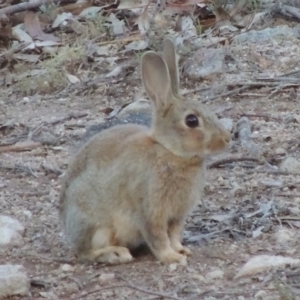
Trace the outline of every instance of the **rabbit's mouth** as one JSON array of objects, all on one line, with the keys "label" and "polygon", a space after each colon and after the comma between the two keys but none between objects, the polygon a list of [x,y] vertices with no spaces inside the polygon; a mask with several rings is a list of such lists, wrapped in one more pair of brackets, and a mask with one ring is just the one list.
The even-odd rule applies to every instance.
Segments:
[{"label": "rabbit's mouth", "polygon": [[232,140],[227,137],[221,137],[217,138],[212,138],[208,144],[207,149],[207,155],[216,154],[217,154],[224,151],[225,150],[229,147],[231,141]]}]

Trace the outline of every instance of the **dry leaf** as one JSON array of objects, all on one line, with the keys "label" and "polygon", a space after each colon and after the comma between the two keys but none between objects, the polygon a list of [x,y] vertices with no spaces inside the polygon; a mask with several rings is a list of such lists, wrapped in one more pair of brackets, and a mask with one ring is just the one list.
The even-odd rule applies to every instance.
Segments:
[{"label": "dry leaf", "polygon": [[146,9],[145,8],[141,15],[137,18],[136,23],[138,26],[139,30],[142,35],[146,34],[150,28],[150,20],[149,15]]},{"label": "dry leaf", "polygon": [[110,29],[111,27],[112,34],[116,36],[123,35],[125,31],[125,24],[124,20],[120,20],[114,15],[116,14],[111,13],[107,19],[111,24]]},{"label": "dry leaf", "polygon": [[15,26],[13,29],[12,28],[14,36],[21,42],[30,43],[34,42],[33,41],[33,40],[30,35],[29,35],[24,31],[20,28],[20,25]]},{"label": "dry leaf", "polygon": [[99,12],[102,8],[103,7],[92,6],[90,7],[88,7],[83,10],[79,15],[79,17],[83,18],[88,19],[96,17]]},{"label": "dry leaf", "polygon": [[78,77],[77,77],[71,74],[67,73],[66,72],[67,79],[68,79],[70,83],[75,84],[81,81],[80,80]]},{"label": "dry leaf", "polygon": [[28,34],[34,39],[40,40],[43,41],[51,41],[58,42],[61,40],[60,39],[52,34],[48,34],[44,33],[41,27],[38,16],[32,12],[27,12],[25,16],[24,21],[25,28]]},{"label": "dry leaf", "polygon": [[135,50],[137,51],[146,49],[148,46],[148,42],[144,40],[137,40],[139,41],[134,41],[125,46],[125,49],[128,51]]},{"label": "dry leaf", "polygon": [[32,54],[19,53],[15,53],[14,56],[14,58],[21,60],[22,60],[33,63],[37,63],[39,59],[40,55]]},{"label": "dry leaf", "polygon": [[118,6],[118,9],[126,9],[141,8],[147,5],[150,2],[147,0],[121,0]]},{"label": "dry leaf", "polygon": [[191,17],[189,16],[183,16],[181,19],[181,26],[182,34],[185,39],[187,39],[198,36],[197,31],[197,30]]},{"label": "dry leaf", "polygon": [[60,26],[61,24],[70,19],[73,19],[73,15],[70,13],[68,13],[64,12],[64,13],[57,15],[56,19],[55,20],[52,25],[52,28],[56,28]]}]

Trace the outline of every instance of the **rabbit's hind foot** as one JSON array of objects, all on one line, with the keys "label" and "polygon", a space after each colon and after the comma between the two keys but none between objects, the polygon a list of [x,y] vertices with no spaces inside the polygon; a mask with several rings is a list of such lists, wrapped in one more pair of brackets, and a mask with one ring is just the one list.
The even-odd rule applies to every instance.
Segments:
[{"label": "rabbit's hind foot", "polygon": [[116,264],[127,263],[133,260],[133,258],[129,251],[129,249],[125,247],[115,246],[109,246],[111,247],[107,247],[100,249],[92,250],[89,252],[80,256],[80,260],[87,261],[99,262],[101,263]]}]

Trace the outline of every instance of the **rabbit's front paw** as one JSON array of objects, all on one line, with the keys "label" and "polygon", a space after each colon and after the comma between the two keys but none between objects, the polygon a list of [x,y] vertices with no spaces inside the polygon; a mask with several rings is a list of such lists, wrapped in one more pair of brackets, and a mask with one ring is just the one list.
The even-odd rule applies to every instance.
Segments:
[{"label": "rabbit's front paw", "polygon": [[173,242],[171,244],[173,249],[177,252],[184,255],[189,256],[192,254],[191,250],[187,247],[185,247],[181,244],[182,243],[176,240],[174,241],[173,239]]},{"label": "rabbit's front paw", "polygon": [[187,259],[186,255],[181,254],[174,251],[175,250],[170,250],[165,252],[164,252],[159,255],[159,260],[164,263],[166,264],[177,263],[182,265],[186,265],[187,263]]},{"label": "rabbit's front paw", "polygon": [[179,253],[184,255],[189,256],[193,253],[191,251],[188,247],[180,246],[182,247],[178,249],[178,251]]}]

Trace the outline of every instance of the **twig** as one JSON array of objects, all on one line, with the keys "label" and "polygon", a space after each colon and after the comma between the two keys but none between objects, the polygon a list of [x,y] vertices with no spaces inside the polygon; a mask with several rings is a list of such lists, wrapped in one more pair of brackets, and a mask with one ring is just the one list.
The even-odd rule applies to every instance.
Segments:
[{"label": "twig", "polygon": [[237,162],[249,161],[254,162],[260,162],[260,160],[256,158],[248,157],[226,157],[228,158],[223,158],[219,160],[213,162],[208,165],[207,168],[211,169],[214,168],[218,168],[223,165],[226,164]]},{"label": "twig", "polygon": [[289,175],[296,176],[300,176],[300,173],[299,172],[297,173],[288,172],[276,170],[268,170],[264,169],[262,170],[246,170],[245,172],[249,174],[258,173],[265,173],[274,175],[291,176]]},{"label": "twig", "polygon": [[[53,4],[68,2],[68,3],[71,1],[67,0],[68,1],[60,0],[34,0],[34,1],[22,3],[14,5],[11,5],[4,8],[0,9],[0,16],[5,14],[10,15],[8,14],[13,14],[15,13],[33,9],[39,7],[44,4],[48,4],[55,3]],[[74,3],[76,2],[75,0]]]},{"label": "twig", "polygon": [[181,300],[177,297],[162,293],[151,291],[138,287],[135,286],[125,280],[120,277],[117,277],[120,279],[126,282],[126,284],[122,285],[114,285],[102,287],[85,293],[79,296],[78,296],[71,298],[71,300],[75,300],[83,298],[85,298],[89,295],[94,294],[100,292],[104,290],[111,289],[113,290],[119,288],[129,288],[142,292],[146,294],[153,295],[157,297],[172,299],[177,300]]},{"label": "twig", "polygon": [[101,42],[96,44],[98,46],[102,46],[112,44],[118,44],[120,43],[125,44],[129,42],[135,41],[143,39],[143,37],[139,34],[131,36],[129,36],[121,39],[117,39],[108,41]]},{"label": "twig", "polygon": [[297,18],[299,21],[300,19],[300,10],[297,8],[293,6],[285,5],[281,5],[281,13],[289,17],[291,16]]},{"label": "twig", "polygon": [[38,142],[29,141],[25,141],[23,142],[19,142],[13,145],[4,146],[0,146],[0,153],[11,152],[15,152],[28,151],[33,149],[38,148],[42,146],[42,144]]},{"label": "twig", "polygon": [[72,298],[68,298],[68,300],[72,300],[83,299],[87,297],[89,295],[94,294],[100,292],[104,290],[111,289],[113,290],[119,288],[125,288],[128,286],[124,285],[110,285],[112,286],[107,286],[92,290],[88,292],[86,292],[82,294],[79,296],[74,297]]},{"label": "twig", "polygon": [[231,96],[231,95],[236,94],[249,88],[249,86],[242,86],[242,87],[234,89],[225,93],[223,93],[219,95],[210,97],[202,100],[203,103],[205,103],[209,101],[215,100],[219,98]]},{"label": "twig", "polygon": [[142,287],[138,287],[134,285],[128,281],[122,276],[120,275],[118,275],[115,277],[125,282],[128,288],[129,286],[130,288],[147,294],[152,295],[159,296],[165,298],[177,300],[181,300],[178,297],[163,293],[151,291],[143,288]]}]

